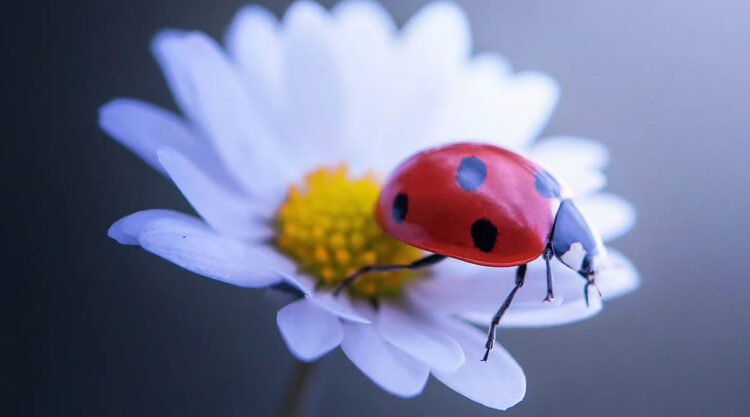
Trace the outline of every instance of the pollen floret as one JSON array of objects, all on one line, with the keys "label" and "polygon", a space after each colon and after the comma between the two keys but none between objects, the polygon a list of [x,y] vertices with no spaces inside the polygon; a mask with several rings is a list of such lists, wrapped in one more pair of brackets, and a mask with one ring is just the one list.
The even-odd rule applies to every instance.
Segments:
[{"label": "pollen floret", "polygon": [[[380,188],[378,182],[371,176],[354,179],[349,179],[346,166],[335,168],[321,168],[306,176],[304,184],[290,187],[286,198],[277,212],[276,225],[278,233],[276,243],[282,251],[296,260],[302,271],[319,279],[319,286],[333,288],[361,267],[374,264],[388,265],[397,264],[407,264],[419,258],[422,251],[397,241],[383,233],[373,217],[373,212]],[[364,274],[349,290],[352,295],[367,298],[398,295],[406,280],[416,275],[409,271]]]}]

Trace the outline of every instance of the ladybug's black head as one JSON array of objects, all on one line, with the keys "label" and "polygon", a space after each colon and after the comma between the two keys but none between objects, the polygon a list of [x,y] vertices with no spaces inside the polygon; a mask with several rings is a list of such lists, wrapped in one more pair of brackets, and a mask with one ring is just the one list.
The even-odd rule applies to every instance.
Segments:
[{"label": "ladybug's black head", "polygon": [[583,276],[588,279],[595,277],[605,255],[605,249],[598,234],[590,225],[571,200],[563,200],[558,210],[552,234],[551,243],[553,252],[560,261]]}]

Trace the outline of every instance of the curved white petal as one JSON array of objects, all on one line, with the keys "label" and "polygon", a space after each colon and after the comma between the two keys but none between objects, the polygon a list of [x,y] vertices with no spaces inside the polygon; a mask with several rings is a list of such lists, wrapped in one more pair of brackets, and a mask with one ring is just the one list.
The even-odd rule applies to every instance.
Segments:
[{"label": "curved white petal", "polygon": [[318,307],[305,298],[303,298],[287,305],[277,313],[277,323],[283,339],[290,350],[298,359],[308,362],[316,360],[338,346],[343,340],[344,335],[343,328],[339,319],[328,312]]},{"label": "curved white petal", "polygon": [[398,37],[396,56],[397,64],[392,77],[397,83],[396,88],[391,90],[392,116],[389,128],[383,141],[391,160],[383,164],[387,168],[414,152],[452,139],[441,136],[440,121],[453,86],[461,75],[471,50],[471,39],[468,21],[462,10],[452,3],[438,2],[427,5],[408,21]]},{"label": "curved white petal", "polygon": [[278,271],[285,267],[272,253],[261,247],[252,247],[244,243],[218,235],[200,220],[188,215],[166,210],[148,210],[132,214],[116,222],[109,230],[109,235],[119,242],[127,244],[138,244],[146,250],[194,273],[235,285],[246,287],[264,287],[282,281]]},{"label": "curved white petal", "polygon": [[151,209],[137,212],[122,218],[113,224],[108,231],[108,236],[123,245],[139,245],[139,235],[145,224],[153,220],[168,218],[173,218],[179,221],[191,222],[195,220],[192,216],[171,210],[161,209]]},{"label": "curved white petal", "polygon": [[379,332],[384,339],[405,352],[427,364],[433,369],[445,371],[453,371],[464,363],[464,354],[458,343],[450,337],[443,333],[436,321],[415,311],[407,311],[401,306],[396,306],[389,302],[381,302],[378,310],[376,326]]},{"label": "curved white petal", "polygon": [[390,138],[388,130],[394,119],[394,91],[399,85],[395,71],[399,68],[394,55],[396,28],[394,22],[381,5],[371,1],[344,1],[334,8],[337,65],[340,70],[340,81],[342,85],[342,98],[344,102],[342,122],[343,137],[348,139],[343,142],[348,164],[353,174],[357,175],[367,170],[378,169],[385,173],[389,167],[383,165],[383,160],[392,150],[389,144],[397,141]]},{"label": "curved white petal", "polygon": [[[515,268],[487,268],[449,259],[434,269],[433,277],[414,284],[407,289],[410,299],[423,308],[440,313],[461,315],[483,325],[488,323],[514,285]],[[597,301],[598,296],[593,288],[589,288],[590,306],[585,305],[583,289],[585,281],[576,273],[554,259],[552,265],[555,302],[542,302],[546,293],[546,267],[541,259],[529,264],[524,285],[519,291],[501,323],[501,327],[535,327],[567,324],[594,315],[602,309]],[[598,282],[604,298],[621,295],[637,287],[639,280],[637,272],[626,258],[614,250],[609,250],[609,254],[600,270]]]},{"label": "curved white petal", "polygon": [[207,176],[187,158],[171,148],[163,148],[158,151],[159,161],[173,181],[200,215],[215,229],[225,235],[240,238],[258,240],[271,237],[274,233],[269,226],[272,207],[257,205],[244,196],[226,188]]},{"label": "curved white petal", "polygon": [[[508,312],[502,319],[501,328],[536,328],[556,326],[570,324],[587,319],[599,313],[603,309],[601,300],[592,287],[590,293],[590,300],[587,306],[583,298],[577,299],[556,305],[548,304],[534,307],[522,306]],[[491,315],[478,312],[468,312],[460,316],[478,325],[488,327],[491,321]],[[498,335],[503,331],[498,330]],[[503,338],[499,336],[499,340]]]},{"label": "curved white petal", "polygon": [[520,150],[535,138],[545,127],[556,105],[559,95],[559,89],[555,81],[544,74],[532,72],[512,73],[512,69],[505,59],[495,54],[482,54],[473,59],[454,86],[445,111],[440,118],[444,131],[441,135],[452,141],[468,139],[491,143],[515,150]]},{"label": "curved white petal", "polygon": [[336,64],[333,23],[327,12],[317,3],[306,1],[295,2],[287,11],[282,22],[283,56],[282,78],[284,87],[282,105],[283,123],[280,127],[282,132],[283,146],[290,150],[284,155],[292,161],[300,173],[306,172],[323,163],[340,163],[344,160],[342,130],[342,118],[343,110],[341,76],[340,71]]},{"label": "curved white petal", "polygon": [[526,389],[526,380],[523,371],[511,355],[500,346],[496,344],[486,363],[480,361],[484,353],[484,347],[486,340],[484,333],[466,324],[456,322],[450,323],[446,322],[443,329],[447,334],[457,340],[466,354],[467,358],[464,364],[454,372],[442,372],[433,370],[432,375],[450,388],[472,400],[490,408],[504,410],[516,404],[523,399]]},{"label": "curved white petal", "polygon": [[418,11],[407,23],[401,32],[404,50],[416,54],[408,57],[417,65],[438,69],[453,69],[463,63],[471,52],[471,31],[466,15],[458,6],[450,2],[435,2],[429,4]]},{"label": "curved white petal", "polygon": [[290,284],[301,291],[311,302],[342,319],[359,323],[371,323],[370,319],[355,307],[348,295],[343,293],[338,296],[334,296],[330,291],[316,290],[316,281],[312,278],[297,272],[285,275],[285,280]]},{"label": "curved white petal", "polygon": [[576,200],[576,204],[600,234],[603,241],[609,241],[617,238],[623,235],[632,228],[636,220],[636,212],[631,203],[619,196],[607,193],[599,193],[592,196]]},{"label": "curved white petal", "polygon": [[640,284],[640,275],[635,267],[626,256],[619,252],[612,249],[608,249],[608,256],[599,274],[598,285],[604,300],[607,300],[621,296],[637,289]]},{"label": "curved white petal", "polygon": [[119,142],[160,172],[165,173],[158,161],[156,151],[162,147],[171,147],[188,156],[204,169],[215,171],[220,170],[218,161],[212,149],[199,138],[191,127],[186,124],[180,117],[166,110],[142,101],[124,98],[112,100],[99,109],[99,123],[101,128]]},{"label": "curved white petal", "polygon": [[545,139],[535,144],[531,150],[531,157],[540,164],[550,167],[564,165],[597,168],[603,168],[607,166],[609,161],[609,153],[606,147],[602,143],[592,140],[578,137],[568,136],[554,136]]},{"label": "curved white petal", "polygon": [[557,167],[553,166],[547,166],[553,174],[562,180],[565,185],[569,187],[574,198],[583,198],[594,194],[602,190],[607,185],[607,178],[603,172],[596,168],[578,167],[565,165]]},{"label": "curved white petal", "polygon": [[503,97],[503,102],[496,110],[499,119],[497,123],[505,124],[508,128],[501,133],[508,136],[497,138],[500,146],[507,142],[510,146],[520,146],[536,138],[545,127],[557,104],[559,97],[559,88],[557,82],[546,74],[530,71],[525,71],[517,74],[509,80],[504,90]]},{"label": "curved white petal", "polygon": [[279,110],[282,88],[281,70],[282,66],[282,47],[277,20],[273,14],[263,7],[255,5],[251,5],[243,8],[237,13],[225,36],[225,43],[228,51],[238,66],[249,95],[257,105],[258,110],[268,122],[270,126],[277,127],[279,122]]},{"label": "curved white petal", "polygon": [[395,395],[403,397],[412,397],[421,393],[429,375],[429,367],[388,343],[378,334],[374,326],[349,322],[344,322],[345,337],[341,345],[342,349],[348,358],[368,377],[383,389]]},{"label": "curved white petal", "polygon": [[[431,311],[449,313],[460,313],[471,311],[494,312],[514,286],[516,268],[494,268],[484,267],[452,259],[448,259],[435,266],[429,278],[415,282],[406,289],[411,300]],[[543,263],[536,261],[527,269],[525,284],[517,294],[510,310],[527,305],[535,306],[540,304],[546,293],[546,273]],[[553,264],[555,271],[566,267]],[[558,294],[557,303],[562,302],[563,294]],[[583,279],[577,278],[582,283]]]},{"label": "curved white petal", "polygon": [[183,39],[184,35],[181,31],[165,30],[155,37],[151,45],[152,52],[161,69],[174,98],[178,106],[187,117],[193,121],[201,119],[200,98],[197,91],[196,82],[187,70],[190,64],[190,51]]},{"label": "curved white petal", "polygon": [[257,195],[281,200],[290,172],[278,146],[277,137],[263,118],[258,104],[251,100],[237,71],[216,43],[200,32],[188,32],[164,31],[154,39],[154,49],[162,65],[178,75],[180,82],[175,96],[189,96],[182,101],[190,101],[190,106],[186,112],[191,118],[213,142],[214,146],[229,170],[246,189]]}]

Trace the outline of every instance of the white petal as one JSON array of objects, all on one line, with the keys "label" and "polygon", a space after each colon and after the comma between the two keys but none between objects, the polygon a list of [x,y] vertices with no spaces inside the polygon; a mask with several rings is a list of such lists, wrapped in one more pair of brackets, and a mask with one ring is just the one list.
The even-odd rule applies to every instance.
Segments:
[{"label": "white petal", "polygon": [[122,98],[113,100],[101,107],[99,113],[99,123],[102,129],[160,172],[164,173],[162,166],[158,163],[156,152],[161,147],[171,147],[188,156],[205,169],[217,170],[219,164],[213,150],[200,140],[192,128],[187,125],[177,116],[170,112],[147,103],[135,100]]},{"label": "white petal", "polygon": [[249,95],[258,105],[258,110],[262,112],[272,126],[277,126],[282,87],[281,82],[282,59],[281,54],[281,41],[279,37],[278,22],[271,12],[264,8],[256,5],[251,5],[243,8],[237,13],[225,36],[228,51],[232,56],[240,68]]},{"label": "white petal", "polygon": [[311,302],[342,319],[360,323],[369,323],[372,321],[360,312],[352,302],[348,295],[343,293],[338,296],[334,296],[330,291],[320,291],[316,290],[316,280],[308,276],[296,272],[285,275],[285,280],[291,285],[300,290]]},{"label": "white petal", "polygon": [[596,193],[603,189],[607,183],[607,179],[604,173],[598,169],[578,166],[579,167],[565,165],[558,167],[546,165],[555,176],[563,181],[564,184],[572,191],[571,194],[573,197],[582,198]]},{"label": "white petal", "polygon": [[190,63],[190,51],[183,39],[184,34],[178,31],[166,30],[157,35],[152,42],[152,52],[160,67],[175,100],[182,112],[191,120],[200,120],[200,99],[196,90],[195,82],[188,70]]},{"label": "white petal", "polygon": [[609,161],[609,153],[606,147],[599,142],[583,138],[568,136],[555,136],[544,139],[533,146],[531,153],[531,157],[540,164],[547,166],[557,166],[561,165],[580,166],[598,168],[602,168],[606,167]]},{"label": "white petal", "polygon": [[381,302],[377,314],[377,329],[384,339],[405,352],[427,364],[432,368],[444,371],[453,371],[464,363],[464,354],[457,342],[442,332],[437,322],[414,311],[407,311],[402,307],[398,307],[388,302]]},{"label": "white petal", "polygon": [[598,285],[604,300],[618,297],[635,290],[640,284],[640,275],[632,263],[621,253],[612,249],[608,249],[608,256],[599,274]]},{"label": "white petal", "polygon": [[124,245],[139,245],[139,235],[145,224],[152,220],[166,218],[173,218],[179,221],[192,222],[194,218],[186,214],[170,210],[160,209],[154,209],[137,212],[122,218],[113,224],[108,231],[108,236],[113,239]]},{"label": "white petal", "polygon": [[288,9],[283,21],[283,64],[282,73],[285,90],[282,111],[285,119],[282,127],[284,146],[294,150],[284,155],[293,160],[295,166],[306,172],[323,163],[340,163],[345,155],[343,152],[342,125],[341,75],[336,64],[335,56],[333,24],[327,12],[316,3],[303,1],[295,3]]},{"label": "white petal", "polygon": [[[487,325],[514,285],[515,268],[490,268],[454,261],[449,261],[439,269],[435,268],[433,279],[423,281],[411,286],[408,291],[413,302],[431,311],[458,314],[481,325]],[[552,266],[555,301],[551,303],[543,301],[546,293],[546,268],[544,262],[540,259],[529,264],[524,285],[518,292],[513,302],[500,323],[500,327],[532,327],[562,325],[583,319],[597,314],[601,309],[597,294],[593,288],[589,288],[590,306],[586,306],[583,292],[585,281],[575,272],[566,267],[556,260],[552,261]],[[611,262],[618,262],[615,258],[605,264],[600,273],[600,281],[611,274],[611,269],[606,266]],[[618,275],[607,280],[630,282],[627,275],[622,277]]]},{"label": "white petal", "polygon": [[444,2],[428,4],[409,20],[401,32],[400,47],[397,51],[397,65],[393,77],[398,83],[392,93],[392,117],[386,137],[390,138],[391,146],[387,150],[396,163],[413,152],[444,142],[450,139],[440,136],[440,118],[448,101],[451,89],[459,77],[470,54],[471,44],[469,25],[465,15],[455,4]]},{"label": "white petal", "polygon": [[109,230],[109,235],[120,242],[127,244],[133,244],[135,240],[146,250],[197,274],[232,284],[245,287],[264,287],[281,281],[280,270],[285,266],[274,261],[273,253],[261,247],[252,247],[244,243],[220,236],[210,229],[205,223],[191,216],[165,210],[151,210],[135,213],[116,222]]},{"label": "white petal", "polygon": [[614,194],[602,193],[596,194],[576,201],[576,203],[595,229],[600,233],[603,241],[609,241],[617,238],[625,234],[634,225],[636,218],[636,212],[632,205],[626,200]]},{"label": "white petal", "polygon": [[170,31],[159,34],[154,42],[154,48],[161,60],[170,62],[169,68],[174,68],[191,95],[190,116],[212,141],[216,149],[228,168],[243,186],[254,194],[278,200],[282,199],[285,187],[289,180],[286,162],[281,156],[277,140],[255,102],[250,99],[243,82],[218,45],[205,35],[197,32],[184,33]]},{"label": "white petal", "polygon": [[570,187],[572,195],[582,197],[596,193],[606,185],[606,177],[602,171],[609,161],[609,154],[607,148],[599,142],[582,138],[567,136],[556,136],[544,140],[534,146],[527,155],[531,159],[547,168]]},{"label": "white petal", "polygon": [[180,190],[200,215],[215,229],[225,235],[239,238],[259,240],[271,237],[273,232],[268,225],[270,221],[269,216],[274,207],[262,207],[254,203],[244,196],[231,190],[227,189],[207,176],[184,156],[172,149],[164,148],[158,151],[159,161]]},{"label": "white petal", "polygon": [[[592,287],[588,306],[582,298],[555,305],[550,304],[533,307],[518,307],[506,314],[502,319],[501,328],[541,328],[569,324],[587,319],[599,313],[603,309],[601,300]],[[491,316],[477,312],[461,314],[460,316],[480,326],[490,326]]]},{"label": "white petal", "polygon": [[458,341],[467,356],[465,363],[455,372],[441,372],[433,370],[433,375],[448,387],[472,400],[488,407],[504,410],[516,404],[523,399],[526,389],[526,380],[522,369],[508,352],[500,346],[496,344],[486,363],[480,361],[484,353],[484,346],[487,338],[482,332],[466,324],[455,322],[444,326],[443,330]]},{"label": "white petal", "polygon": [[529,71],[519,73],[512,78],[506,87],[503,96],[503,103],[496,110],[499,119],[496,123],[502,123],[508,126],[508,131],[502,133],[507,134],[507,139],[497,138],[501,145],[506,142],[520,145],[535,139],[545,127],[557,104],[559,97],[559,88],[555,80],[543,73]]},{"label": "white petal", "polygon": [[[453,313],[461,313],[469,311],[481,311],[490,314],[495,312],[514,285],[516,268],[493,268],[480,266],[452,259],[448,259],[433,267],[431,276],[427,279],[421,280],[410,285],[407,289],[410,298],[421,306],[431,311]],[[542,264],[535,262],[528,267],[525,284],[518,292],[510,310],[526,305],[539,306],[546,293],[546,273]],[[557,270],[565,267],[553,264]],[[560,293],[557,302],[563,300]],[[584,281],[578,278],[582,286]]]},{"label": "white petal", "polygon": [[383,389],[395,395],[403,397],[412,397],[421,393],[429,375],[429,367],[398,349],[387,342],[377,333],[374,326],[349,322],[344,322],[345,337],[341,347],[349,359],[369,378]]},{"label": "white petal", "polygon": [[520,150],[537,136],[545,126],[555,107],[559,94],[559,90],[555,81],[543,74],[531,72],[513,74],[510,66],[506,60],[498,55],[485,53],[474,58],[455,83],[440,121],[443,126],[441,136],[445,136],[448,140],[468,139],[492,143],[511,149]]},{"label": "white petal", "polygon": [[344,141],[347,163],[354,174],[359,174],[366,170],[381,169],[385,173],[389,166],[382,166],[382,158],[393,151],[388,146],[388,129],[394,117],[394,90],[398,84],[394,70],[397,66],[394,54],[396,27],[391,18],[381,5],[370,1],[345,1],[335,6],[333,13],[336,23],[336,54],[338,66],[341,70],[342,98],[345,103],[342,120],[344,137],[355,139]]},{"label": "white petal", "polygon": [[344,334],[342,326],[338,318],[318,307],[304,297],[284,307],[277,314],[277,324],[284,340],[291,352],[299,359],[303,361],[314,361],[336,347],[342,342]]},{"label": "white petal", "polygon": [[466,15],[457,5],[449,2],[436,2],[427,5],[417,12],[407,23],[401,32],[405,51],[416,54],[412,56],[413,62],[420,61],[425,67],[446,68],[453,68],[461,64],[469,56],[471,49],[471,36],[470,27]]}]

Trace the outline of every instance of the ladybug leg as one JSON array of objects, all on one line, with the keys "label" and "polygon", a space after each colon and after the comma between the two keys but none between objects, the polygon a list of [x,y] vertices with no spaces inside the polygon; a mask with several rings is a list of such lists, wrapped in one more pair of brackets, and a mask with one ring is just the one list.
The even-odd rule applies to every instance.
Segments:
[{"label": "ladybug leg", "polygon": [[527,265],[523,264],[517,268],[515,286],[507,296],[499,309],[494,316],[491,323],[486,344],[486,351],[482,359],[485,363],[488,359],[488,355],[493,348],[496,335],[496,328],[498,327],[500,320],[510,305],[516,293],[524,285],[525,276]]},{"label": "ladybug leg", "polygon": [[552,281],[552,274],[550,264],[551,259],[553,255],[553,251],[552,250],[551,245],[548,245],[543,255],[546,265],[547,292],[545,297],[544,302],[549,302],[554,300],[553,286]]},{"label": "ladybug leg", "polygon": [[362,275],[369,272],[385,272],[401,270],[405,269],[414,270],[425,268],[433,265],[446,258],[445,256],[436,254],[431,254],[415,261],[409,264],[401,265],[371,265],[363,267],[348,277],[338,285],[334,291],[334,295],[338,296],[340,292],[350,286]]}]

